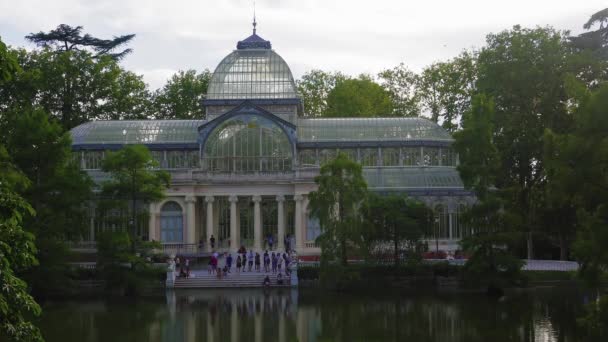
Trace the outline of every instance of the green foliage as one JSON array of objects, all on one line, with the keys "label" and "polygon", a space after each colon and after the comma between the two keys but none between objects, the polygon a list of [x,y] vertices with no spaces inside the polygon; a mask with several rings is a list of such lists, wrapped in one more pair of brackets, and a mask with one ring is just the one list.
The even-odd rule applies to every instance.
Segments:
[{"label": "green foliage", "polygon": [[394,115],[393,107],[393,103],[389,92],[370,78],[366,76],[361,76],[357,79],[347,79],[337,83],[327,96],[327,108],[324,114],[327,117],[361,117],[390,116]]},{"label": "green foliage", "polygon": [[409,199],[404,195],[384,195],[370,194],[365,213],[366,226],[373,231],[365,237],[364,241],[368,243],[371,241],[384,242],[392,242],[393,256],[395,267],[398,267],[402,254],[404,254],[410,259],[416,259],[420,257],[418,246],[421,238],[425,235],[430,235],[432,211],[421,202]]},{"label": "green foliage", "polygon": [[82,235],[84,228],[88,226],[86,202],[91,198],[92,180],[72,162],[71,139],[69,133],[64,133],[61,127],[55,121],[49,121],[47,114],[39,109],[22,111],[11,123],[12,130],[7,134],[7,147],[16,165],[31,182],[31,186],[19,192],[29,202],[36,211],[37,215],[25,218],[24,225],[27,231],[35,235],[40,265],[31,269],[24,275],[34,292],[39,295],[61,288],[66,280],[68,270],[65,264],[69,253],[64,241],[71,239],[79,239]]},{"label": "green foliage", "polygon": [[361,210],[367,198],[367,185],[363,177],[361,165],[351,160],[344,153],[339,153],[336,158],[321,166],[319,177],[315,177],[315,182],[318,186],[318,190],[309,194],[310,201],[309,205],[311,216],[318,218],[323,233],[316,239],[322,249],[322,261],[334,261],[338,256],[342,265],[347,265],[347,253],[351,244],[356,247],[361,245],[361,237],[362,219]]},{"label": "green foliage", "polygon": [[325,116],[327,109],[327,100],[329,94],[338,83],[349,78],[340,72],[326,72],[317,69],[313,69],[304,74],[296,83],[298,91],[304,105],[305,114],[312,117]]},{"label": "green foliage", "polygon": [[165,171],[153,169],[157,166],[148,149],[143,145],[127,145],[115,152],[109,152],[103,162],[102,169],[111,175],[111,179],[102,184],[102,194],[106,199],[118,202],[118,205],[125,204],[130,202],[131,220],[129,234],[131,242],[132,252],[135,251],[137,240],[135,225],[137,221],[137,202],[148,203],[158,201],[164,198],[164,191],[169,186],[170,180],[170,175]]},{"label": "green foliage", "polygon": [[156,91],[152,100],[155,119],[200,119],[204,118],[205,114],[202,104],[203,97],[206,93],[212,74],[207,68],[201,73],[197,74],[195,70],[180,71],[172,76],[170,80],[160,89]]},{"label": "green foliage", "polygon": [[129,48],[119,52],[111,52],[130,42],[135,36],[134,34],[124,35],[107,39],[100,39],[87,34],[82,35],[82,26],[73,27],[65,24],[60,24],[56,29],[46,32],[31,33],[24,38],[44,48],[52,48],[56,51],[70,51],[81,50],[87,48],[96,53],[95,57],[108,56],[116,60],[122,59],[133,50]]},{"label": "green foliage", "polygon": [[407,68],[405,64],[402,63],[391,69],[387,69],[382,71],[378,74],[381,84],[390,94],[394,107],[394,116],[412,117],[416,117],[420,115],[421,106],[418,88],[419,76]]},{"label": "green foliage", "polygon": [[22,224],[24,218],[36,214],[29,204],[15,192],[15,187],[25,187],[28,183],[27,179],[17,171],[10,161],[6,150],[0,144],[0,289],[0,337],[6,337],[13,341],[43,341],[40,332],[32,323],[28,322],[26,317],[39,315],[41,311],[39,306],[27,291],[27,285],[24,281],[17,277],[16,272],[21,272],[37,264],[35,256],[36,250],[34,243],[34,236],[24,230]]},{"label": "green foliage", "polygon": [[24,71],[14,85],[13,90],[15,106],[22,107],[40,106],[57,119],[65,131],[82,123],[96,119],[145,119],[149,102],[149,93],[142,77],[123,69],[109,55],[96,58],[87,51],[73,51],[59,52],[48,49],[30,51],[18,50],[20,65]]},{"label": "green foliage", "polygon": [[158,271],[154,270],[147,258],[153,248],[158,248],[161,246],[157,243],[148,243],[140,244],[137,253],[133,253],[131,247],[133,244],[127,232],[103,232],[97,236],[97,246],[98,254],[97,267],[99,275],[106,283],[106,289],[113,292],[123,292],[127,295],[134,296],[140,294],[146,282],[158,280]]},{"label": "green foliage", "polygon": [[600,297],[594,302],[587,304],[586,309],[586,315],[578,319],[578,324],[584,328],[585,334],[589,341],[597,341],[606,340],[608,337],[608,296],[605,295]]},{"label": "green foliage", "polygon": [[470,108],[471,97],[475,89],[474,85],[477,78],[476,59],[477,57],[475,53],[465,51],[458,56],[448,61],[434,63],[424,69],[418,78],[417,93],[422,107],[430,113],[432,122],[442,122],[442,126],[450,132],[454,132],[459,126],[460,117]]}]

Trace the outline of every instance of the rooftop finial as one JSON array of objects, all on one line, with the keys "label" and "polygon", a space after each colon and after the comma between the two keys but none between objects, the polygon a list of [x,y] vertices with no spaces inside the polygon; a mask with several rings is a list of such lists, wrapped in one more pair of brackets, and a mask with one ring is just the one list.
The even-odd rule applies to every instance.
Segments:
[{"label": "rooftop finial", "polygon": [[255,36],[256,32],[256,27],[257,25],[255,11],[255,0],[253,2],[253,33]]}]

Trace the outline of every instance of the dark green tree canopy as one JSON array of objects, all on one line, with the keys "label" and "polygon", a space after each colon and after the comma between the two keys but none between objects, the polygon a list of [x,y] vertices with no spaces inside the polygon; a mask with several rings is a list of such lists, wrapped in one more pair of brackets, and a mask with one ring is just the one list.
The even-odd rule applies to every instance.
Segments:
[{"label": "dark green tree canopy", "polygon": [[360,230],[363,217],[361,210],[364,206],[367,196],[367,185],[363,176],[361,165],[351,160],[343,153],[339,153],[335,159],[323,165],[320,170],[320,174],[315,178],[315,182],[318,186],[318,190],[309,194],[311,215],[319,219],[322,232],[318,239],[322,247],[322,252],[327,260],[332,260],[337,257],[343,265],[347,265],[347,250],[349,242],[357,246],[360,242],[361,234]]},{"label": "dark green tree canopy", "polygon": [[296,83],[297,83],[298,92],[302,99],[306,116],[307,115],[313,117],[325,116],[327,109],[327,101],[329,94],[338,83],[349,78],[345,75],[339,72],[327,72],[317,69],[313,69],[304,74]]},{"label": "dark green tree canopy", "polygon": [[111,39],[102,39],[94,37],[87,33],[82,35],[83,26],[79,26],[73,27],[66,24],[60,24],[57,28],[47,32],[30,33],[25,38],[41,47],[50,48],[56,51],[68,51],[81,50],[85,49],[93,52],[95,57],[108,56],[117,61],[133,51],[129,48],[114,53],[114,51],[127,44],[135,37],[135,34],[116,36]]},{"label": "dark green tree canopy", "polygon": [[387,69],[380,72],[378,76],[382,86],[390,93],[394,107],[394,116],[413,117],[420,116],[420,98],[418,88],[419,76],[407,68],[406,64],[402,63],[391,69]]},{"label": "dark green tree canopy", "polygon": [[198,73],[194,70],[180,71],[172,76],[164,86],[155,92],[152,100],[153,106],[153,116],[158,119],[202,119],[205,115],[202,104],[203,97],[206,93],[212,74],[207,68],[203,72]]},{"label": "dark green tree canopy", "polygon": [[368,76],[363,75],[356,79],[349,79],[339,82],[329,93],[327,99],[327,109],[324,116],[329,117],[364,117],[387,116],[394,116],[393,103],[389,92],[385,90],[382,86],[375,82]]}]

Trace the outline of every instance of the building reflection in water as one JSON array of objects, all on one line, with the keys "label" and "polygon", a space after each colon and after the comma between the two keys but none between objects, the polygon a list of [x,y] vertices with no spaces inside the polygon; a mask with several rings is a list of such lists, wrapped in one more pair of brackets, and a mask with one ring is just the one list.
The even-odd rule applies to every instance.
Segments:
[{"label": "building reflection in water", "polygon": [[555,293],[520,295],[496,300],[477,295],[454,294],[450,295],[350,295],[327,293],[317,290],[272,289],[268,291],[257,289],[227,289],[223,290],[189,290],[167,291],[164,298],[146,298],[135,301],[89,300],[49,302],[44,305],[42,317],[38,323],[47,342],[148,341],[156,342],[231,341],[298,341],[302,342],[325,341],[482,341],[544,341],[577,341],[576,317],[581,311],[582,300],[580,295]]}]

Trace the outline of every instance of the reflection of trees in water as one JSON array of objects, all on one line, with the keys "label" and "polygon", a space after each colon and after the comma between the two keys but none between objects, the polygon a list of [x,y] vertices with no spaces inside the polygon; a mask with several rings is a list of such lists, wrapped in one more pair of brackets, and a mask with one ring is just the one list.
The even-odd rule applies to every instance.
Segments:
[{"label": "reflection of trees in water", "polygon": [[[439,341],[533,341],[542,339],[544,341],[567,341],[566,336],[575,336],[572,310],[562,307],[562,315],[555,315],[556,307],[533,296],[521,296],[497,300],[484,297],[463,295],[459,297],[424,297],[406,298],[396,297],[391,300],[378,300],[374,302],[374,298],[348,298],[348,300],[322,300],[317,319],[323,323],[316,333],[320,340],[329,339],[337,341],[386,340]],[[562,328],[555,329],[556,324]],[[581,304],[569,303],[576,306]]]},{"label": "reflection of trees in water", "polygon": [[256,330],[262,341],[279,340],[279,326],[286,340],[317,341],[375,341],[379,340],[420,341],[544,341],[576,341],[576,315],[580,313],[581,297],[571,292],[563,294],[552,292],[515,296],[497,300],[475,295],[418,296],[336,295],[324,295],[318,291],[298,296],[289,292],[249,290],[206,291],[176,291],[167,301],[149,298],[135,302],[118,302],[92,301],[51,303],[44,306],[44,315],[40,321],[41,328],[48,342],[139,341],[205,341],[212,337],[216,341],[239,340],[246,341],[255,340]]}]

